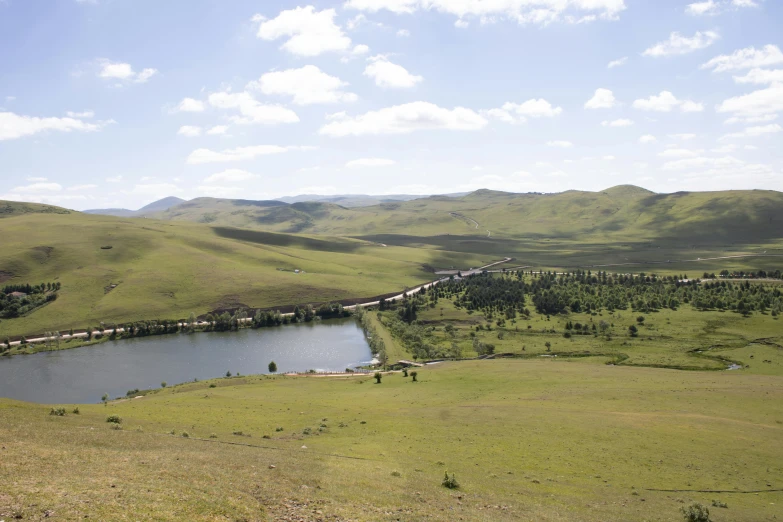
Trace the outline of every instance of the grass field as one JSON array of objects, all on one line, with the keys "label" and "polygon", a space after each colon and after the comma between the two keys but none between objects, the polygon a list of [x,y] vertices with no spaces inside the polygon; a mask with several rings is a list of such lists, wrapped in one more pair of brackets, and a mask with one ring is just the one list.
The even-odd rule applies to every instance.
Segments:
[{"label": "grass field", "polygon": [[[200,314],[222,307],[270,307],[374,296],[403,290],[436,277],[425,267],[448,267],[463,263],[477,266],[495,259],[489,256],[401,247],[385,247],[358,240],[324,237],[317,238],[246,231],[186,223],[159,222],[143,219],[128,219],[72,213],[68,214],[29,214],[1,219],[0,282],[25,282],[58,281],[62,283],[58,299],[27,316],[0,322],[0,337],[41,333],[48,330],[95,327],[101,322],[112,323],[151,319],[182,319],[192,312]],[[304,270],[303,274],[294,274],[294,269]]]},{"label": "grass field", "polygon": [[[0,438],[2,442],[0,518],[21,515],[26,520],[42,519],[48,510],[57,519],[256,520],[527,520],[535,521],[680,520],[679,509],[696,501],[709,506],[714,499],[727,504],[729,508],[711,508],[714,522],[779,520],[783,501],[783,390],[781,376],[733,372],[699,372],[608,366],[596,360],[514,360],[447,363],[419,370],[419,382],[389,373],[378,386],[371,378],[243,377],[176,386],[136,400],[80,407],[81,415],[49,416],[49,407],[0,400]],[[454,473],[461,487],[452,491],[440,485],[445,470]],[[113,430],[105,420],[112,413],[121,416],[123,430]],[[729,493],[702,493],[693,490],[725,490]],[[741,492],[778,489],[767,493]]]}]

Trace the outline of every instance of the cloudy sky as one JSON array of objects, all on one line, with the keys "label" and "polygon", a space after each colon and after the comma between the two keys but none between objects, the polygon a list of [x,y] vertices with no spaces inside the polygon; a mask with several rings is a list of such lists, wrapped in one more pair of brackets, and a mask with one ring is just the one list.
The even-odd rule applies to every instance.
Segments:
[{"label": "cloudy sky", "polygon": [[0,0],[0,199],[47,202],[77,209],[108,207],[136,208],[164,196],[263,199],[304,193],[341,194],[444,193],[486,188],[519,192],[576,189],[598,190],[630,182],[657,191],[783,188],[783,4],[777,0],[345,0],[337,1],[239,0]]}]

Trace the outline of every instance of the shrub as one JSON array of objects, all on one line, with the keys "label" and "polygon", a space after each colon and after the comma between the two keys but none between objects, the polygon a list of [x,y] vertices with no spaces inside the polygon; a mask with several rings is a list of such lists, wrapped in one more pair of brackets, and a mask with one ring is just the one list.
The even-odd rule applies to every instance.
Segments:
[{"label": "shrub", "polygon": [[635,325],[631,325],[628,329],[631,337],[636,337],[638,333],[638,329]]},{"label": "shrub", "polygon": [[122,426],[120,424],[116,424],[112,423],[110,426],[110,429],[117,430],[122,430]]},{"label": "shrub", "polygon": [[216,388],[216,384],[213,383],[209,385],[209,388]]},{"label": "shrub", "polygon": [[209,437],[211,439],[216,439],[217,437],[218,436],[214,433],[211,433]]},{"label": "shrub", "polygon": [[303,435],[310,435],[311,433],[311,428],[309,427],[307,427],[302,430]]},{"label": "shrub", "polygon": [[51,408],[50,412],[49,414],[53,416],[65,416],[66,412],[65,408]]},{"label": "shrub", "polygon": [[273,361],[271,361],[268,366],[268,369],[270,373],[276,373],[277,371],[277,366],[275,362]]},{"label": "shrub", "polygon": [[547,341],[545,344],[546,348],[546,351],[549,352],[551,351],[551,342]]},{"label": "shrub", "polygon": [[181,435],[181,437],[185,438],[189,438],[189,433],[187,432],[183,432]]},{"label": "shrub", "polygon": [[167,387],[167,383],[168,382],[164,381],[162,382],[161,383],[161,388],[165,388]]},{"label": "shrub", "polygon": [[708,508],[698,503],[695,503],[687,508],[681,508],[681,511],[685,520],[688,522],[711,522]]},{"label": "shrub", "polygon": [[78,415],[80,414],[80,410],[78,406],[73,409],[72,413]]},{"label": "shrub", "polygon": [[567,339],[570,339],[572,336],[571,332],[564,332],[563,337]]},{"label": "shrub", "polygon": [[645,317],[643,316],[638,316],[636,319],[637,323],[641,324],[640,325],[644,323],[645,319]]},{"label": "shrub", "polygon": [[122,423],[122,418],[117,415],[111,415],[107,417],[106,422],[109,423],[118,424],[118,425]]},{"label": "shrub", "polygon": [[284,428],[282,427],[277,427],[276,430],[276,432],[280,432],[284,431]]},{"label": "shrub", "polygon": [[231,377],[232,375],[230,371],[227,371],[225,375],[227,377]]},{"label": "shrub", "polygon": [[232,434],[236,436],[242,436],[244,435],[243,431],[234,431]]},{"label": "shrub", "polygon": [[728,508],[728,505],[725,503],[718,500],[712,500],[712,505],[713,507],[724,508]]},{"label": "shrub", "polygon": [[376,372],[374,373],[374,377],[376,380],[376,384],[380,384],[382,379],[382,375],[380,372]]},{"label": "shrub", "polygon": [[442,481],[442,486],[451,489],[457,489],[460,487],[453,473],[450,477],[448,473],[449,472],[445,472],[444,478]]},{"label": "shrub", "polygon": [[417,382],[417,375],[418,375],[417,371],[413,371],[410,373],[413,382]]},{"label": "shrub", "polygon": [[402,370],[403,374],[404,377],[408,377],[408,370],[407,368],[403,368]]}]

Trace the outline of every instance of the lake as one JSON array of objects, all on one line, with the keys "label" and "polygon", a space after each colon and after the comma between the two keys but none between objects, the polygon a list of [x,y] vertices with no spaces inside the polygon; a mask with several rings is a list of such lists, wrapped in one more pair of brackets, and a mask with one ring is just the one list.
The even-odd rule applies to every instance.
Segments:
[{"label": "lake", "polygon": [[362,330],[354,319],[338,319],[327,321],[235,332],[218,332],[156,336],[105,342],[97,345],[58,351],[0,358],[0,397],[50,404],[97,403],[106,392],[112,398],[125,395],[129,390],[156,388],[164,381],[171,385],[196,379],[203,380],[224,376],[227,371],[244,375],[267,373],[269,361],[276,361],[279,373],[298,371],[340,371],[369,363],[372,356]]}]

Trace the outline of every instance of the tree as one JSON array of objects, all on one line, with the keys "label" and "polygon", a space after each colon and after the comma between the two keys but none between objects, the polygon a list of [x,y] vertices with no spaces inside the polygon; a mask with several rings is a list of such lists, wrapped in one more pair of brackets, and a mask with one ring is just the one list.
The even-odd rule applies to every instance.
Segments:
[{"label": "tree", "polygon": [[415,382],[417,382],[417,375],[418,375],[417,371],[413,371],[409,373],[412,378],[412,381]]},{"label": "tree", "polygon": [[268,366],[268,369],[270,373],[276,373],[277,371],[277,366],[275,362],[273,361],[271,361]]},{"label": "tree", "polygon": [[227,377],[231,377],[232,375],[230,371],[227,371],[225,375]]},{"label": "tree", "polygon": [[636,319],[637,323],[641,325],[642,324],[644,323],[645,319],[645,317],[643,316],[638,316]]},{"label": "tree", "polygon": [[102,397],[102,401],[106,407],[107,403],[107,402],[109,398],[109,395],[105,393]]},{"label": "tree", "polygon": [[551,342],[547,341],[545,344],[547,350],[545,351],[550,352],[551,350]]},{"label": "tree", "polygon": [[376,372],[374,373],[374,377],[376,380],[376,384],[381,384],[382,376],[381,372]]},{"label": "tree", "polygon": [[631,337],[636,337],[638,334],[638,330],[636,326],[635,325],[631,325],[628,329]]}]

